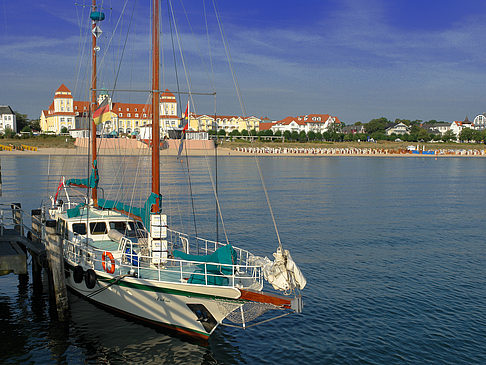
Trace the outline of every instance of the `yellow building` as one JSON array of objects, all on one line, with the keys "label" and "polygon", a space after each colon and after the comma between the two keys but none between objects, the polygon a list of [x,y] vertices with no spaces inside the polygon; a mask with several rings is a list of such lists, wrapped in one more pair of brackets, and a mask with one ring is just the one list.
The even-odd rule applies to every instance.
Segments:
[{"label": "yellow building", "polygon": [[76,114],[74,111],[75,106],[71,92],[63,83],[55,92],[53,101],[47,110],[43,110],[41,114],[40,121],[41,130],[44,132],[51,132],[59,134],[63,128],[70,129],[75,128],[75,120]]},{"label": "yellow building", "polygon": [[254,130],[259,131],[259,125],[261,120],[258,118],[253,116],[244,118],[240,116],[228,116],[218,115],[214,116],[208,115],[201,115],[191,114],[189,120],[189,129],[193,131],[225,130],[227,134],[231,133],[234,129],[241,133],[244,130]]},{"label": "yellow building", "polygon": [[[86,101],[74,101],[70,90],[63,83],[55,93],[53,101],[48,110],[41,111],[40,123],[42,132],[48,132],[59,134],[64,126],[67,130],[76,129],[87,129],[88,125],[89,107],[90,103]],[[97,101],[99,105],[105,98],[109,99],[111,115],[110,120],[104,123],[98,130],[105,134],[113,132],[129,134],[140,132],[140,127],[151,124],[152,120],[152,104],[147,104],[125,103],[113,102],[106,91],[102,91],[98,96]],[[180,127],[180,120],[177,114],[177,102],[175,96],[168,90],[160,93],[160,123],[161,135],[164,136],[168,134],[168,130]]]}]

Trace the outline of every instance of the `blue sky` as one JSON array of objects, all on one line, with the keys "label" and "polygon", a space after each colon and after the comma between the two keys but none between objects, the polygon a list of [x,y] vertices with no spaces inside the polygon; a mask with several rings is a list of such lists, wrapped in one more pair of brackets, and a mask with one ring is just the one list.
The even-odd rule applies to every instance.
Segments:
[{"label": "blue sky", "polygon": [[[373,0],[305,1],[298,2],[254,0],[241,1],[217,0],[218,6],[247,115],[266,116],[275,119],[311,113],[326,113],[335,115],[348,124],[378,117],[453,121],[475,116],[486,111],[485,93],[486,89],[486,1]],[[0,0],[0,104],[9,104],[16,110],[36,119],[50,104],[54,91],[64,82],[74,93],[76,99],[87,99],[88,38],[86,34],[87,9],[75,4],[88,4],[89,0],[22,0],[14,1]],[[214,72],[210,71],[209,58],[202,0],[172,0],[192,91],[217,91],[216,113],[221,114],[242,114],[210,0],[204,0],[208,12],[209,40]],[[100,42],[100,86],[112,87],[133,8],[133,17],[117,85],[122,88],[149,88],[150,59],[147,50],[149,43],[149,0],[130,1],[119,19],[125,0],[104,0],[103,4],[107,18],[101,25],[103,32]],[[164,71],[163,84],[170,89],[176,89],[171,42],[168,22],[163,19],[164,41]],[[195,100],[198,113],[214,113],[213,97],[199,97]],[[115,101],[146,102],[147,94],[115,94]],[[188,89],[175,39],[180,90]],[[163,15],[168,14],[165,0],[162,5]]]}]

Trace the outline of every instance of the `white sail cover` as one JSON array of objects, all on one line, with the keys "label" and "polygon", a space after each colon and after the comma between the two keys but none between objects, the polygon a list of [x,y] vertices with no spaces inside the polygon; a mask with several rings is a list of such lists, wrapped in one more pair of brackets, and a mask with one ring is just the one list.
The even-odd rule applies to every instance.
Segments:
[{"label": "white sail cover", "polygon": [[280,246],[273,255],[276,260],[272,262],[268,257],[261,257],[255,256],[251,258],[252,265],[262,266],[265,279],[274,287],[274,289],[287,292],[292,290],[295,288],[303,289],[306,284],[306,280],[302,273],[293,260],[288,250],[281,250]]}]

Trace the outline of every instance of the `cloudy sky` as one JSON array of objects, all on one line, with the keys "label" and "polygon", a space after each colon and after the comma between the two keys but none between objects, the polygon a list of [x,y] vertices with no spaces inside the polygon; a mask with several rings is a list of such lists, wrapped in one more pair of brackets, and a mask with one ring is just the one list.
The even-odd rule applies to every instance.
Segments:
[{"label": "cloudy sky", "polygon": [[[335,115],[348,124],[378,117],[452,121],[486,112],[486,2],[473,0],[393,0],[367,0],[243,1],[221,0],[215,2],[229,48],[225,49],[212,0],[164,0],[162,4],[163,56],[163,88],[209,92],[216,91],[216,113],[221,114],[243,114],[227,59],[229,53],[246,114],[279,119],[289,115],[324,113]],[[72,90],[76,99],[87,100],[88,90],[89,39],[88,18],[90,0],[0,0],[0,104],[9,104],[14,109],[35,119],[51,103],[54,92],[62,82]],[[112,88],[116,80],[117,89],[147,89],[150,85],[149,26],[150,0],[106,0],[101,3],[108,18],[99,25],[103,31],[99,44],[99,87]],[[197,112],[214,114],[215,102],[212,96],[195,97]],[[147,102],[148,93],[115,93],[115,101]],[[166,15],[175,13],[176,24],[170,24]],[[180,103],[185,104],[187,97],[182,95]]]}]

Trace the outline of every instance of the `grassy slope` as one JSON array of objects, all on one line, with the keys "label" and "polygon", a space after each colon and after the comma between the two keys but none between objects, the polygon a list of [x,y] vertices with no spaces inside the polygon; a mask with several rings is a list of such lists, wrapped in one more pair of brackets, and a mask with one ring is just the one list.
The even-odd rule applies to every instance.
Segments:
[{"label": "grassy slope", "polygon": [[5,145],[9,145],[20,146],[21,144],[40,148],[74,148],[74,139],[70,137],[62,136],[37,136],[39,137],[34,137],[18,139],[14,139],[6,138],[0,139],[0,144]]}]

